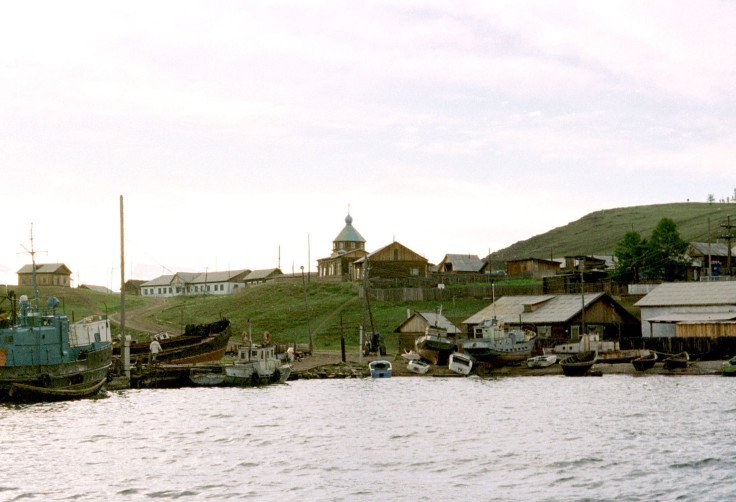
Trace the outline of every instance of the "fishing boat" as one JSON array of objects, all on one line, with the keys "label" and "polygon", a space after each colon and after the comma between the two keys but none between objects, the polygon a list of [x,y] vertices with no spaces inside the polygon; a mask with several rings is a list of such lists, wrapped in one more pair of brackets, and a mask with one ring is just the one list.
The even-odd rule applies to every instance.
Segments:
[{"label": "fishing boat", "polygon": [[560,361],[559,363],[563,370],[563,373],[567,376],[582,376],[588,373],[588,372],[596,362],[597,356],[597,351],[587,351],[585,352],[581,352],[574,354],[567,358]]},{"label": "fishing boat", "polygon": [[557,356],[553,354],[549,355],[541,355],[530,358],[526,360],[526,364],[528,368],[543,368],[551,366],[557,362]]},{"label": "fishing boat", "polygon": [[721,368],[721,372],[723,376],[736,376],[736,357],[733,357],[723,364]]},{"label": "fishing boat", "polygon": [[467,376],[472,370],[474,361],[473,357],[466,354],[457,352],[453,352],[449,357],[448,368],[452,371],[459,374]]},{"label": "fishing boat", "polygon": [[[105,380],[111,367],[111,333],[109,320],[94,316],[90,316],[79,322],[70,324],[66,315],[58,313],[56,309],[61,304],[57,298],[50,297],[43,312],[38,307],[37,290],[34,286],[35,300],[33,307],[26,295],[19,296],[17,306],[19,311],[16,316],[15,294],[10,294],[12,318],[5,321],[4,327],[0,328],[0,400],[16,398],[31,387],[59,391],[94,385]],[[37,393],[38,399],[43,397],[42,393]]]},{"label": "fishing boat", "polygon": [[369,362],[369,367],[372,378],[388,378],[392,376],[392,366],[390,362],[385,360],[378,360]]},{"label": "fishing boat", "polygon": [[682,353],[672,355],[664,359],[663,364],[664,369],[670,370],[677,369],[683,369],[687,368],[689,360],[689,354],[686,352],[680,352]]},{"label": "fishing boat", "polygon": [[417,338],[415,342],[415,351],[423,358],[435,364],[438,364],[446,360],[450,353],[456,349],[456,341],[454,337],[449,336],[445,328],[438,326],[427,326],[425,330],[425,334]]},{"label": "fishing boat", "polygon": [[632,360],[631,362],[636,371],[645,371],[654,367],[658,359],[657,353],[654,351],[647,351],[648,353]]},{"label": "fishing boat", "polygon": [[192,384],[198,386],[237,386],[244,387],[280,383],[285,383],[291,374],[291,366],[283,362],[275,353],[275,347],[271,344],[261,346],[241,346],[238,351],[237,359],[233,363],[216,366],[207,366],[195,365],[189,371],[189,378]]},{"label": "fishing boat", "polygon": [[502,365],[520,361],[524,361],[530,357],[537,337],[535,333],[521,329],[507,330],[495,319],[485,320],[474,328],[474,338],[470,338],[459,341],[458,345],[462,346],[462,352],[470,355],[478,360],[490,362],[495,365]]},{"label": "fishing boat", "polygon": [[425,374],[429,371],[430,367],[429,363],[426,362],[420,359],[413,359],[408,362],[407,366],[407,370],[413,373],[420,374]]}]

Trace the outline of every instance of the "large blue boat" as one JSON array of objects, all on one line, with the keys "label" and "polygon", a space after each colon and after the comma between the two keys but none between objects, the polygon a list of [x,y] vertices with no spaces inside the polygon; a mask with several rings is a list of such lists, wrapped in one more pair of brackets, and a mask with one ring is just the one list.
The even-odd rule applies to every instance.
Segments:
[{"label": "large blue boat", "polygon": [[33,307],[25,295],[20,296],[17,302],[12,292],[9,297],[12,309],[0,323],[0,401],[10,398],[16,399],[31,396],[35,399],[65,399],[85,396],[100,389],[111,368],[112,345],[109,320],[91,316],[81,322],[70,324],[67,316],[56,312],[60,300],[54,297],[48,299],[46,309],[39,311],[37,295]]}]

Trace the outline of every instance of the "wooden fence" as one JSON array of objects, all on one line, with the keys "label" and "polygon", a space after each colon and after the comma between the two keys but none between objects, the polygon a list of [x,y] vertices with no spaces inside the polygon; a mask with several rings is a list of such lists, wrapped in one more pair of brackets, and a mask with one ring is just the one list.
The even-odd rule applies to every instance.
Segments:
[{"label": "wooden fence", "polygon": [[[490,286],[470,286],[454,288],[392,288],[388,289],[370,288],[369,292],[370,298],[381,301],[399,302],[412,301],[416,302],[425,301],[446,301],[455,298],[475,298],[491,300],[494,294],[494,288]],[[495,287],[495,297],[526,295],[543,295],[543,289],[542,284],[525,286],[514,286],[508,285]]]},{"label": "wooden fence", "polygon": [[736,355],[736,337],[718,337],[714,338],[694,337],[662,337],[652,338],[635,337],[631,338],[622,338],[620,343],[621,349],[647,349],[669,354],[679,353],[685,351],[690,355],[691,360],[697,359],[708,360],[726,359]]}]

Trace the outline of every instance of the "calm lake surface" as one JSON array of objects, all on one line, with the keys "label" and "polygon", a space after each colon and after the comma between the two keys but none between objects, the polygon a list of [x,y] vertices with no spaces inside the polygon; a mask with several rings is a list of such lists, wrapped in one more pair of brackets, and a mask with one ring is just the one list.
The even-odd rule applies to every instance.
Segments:
[{"label": "calm lake surface", "polygon": [[601,378],[529,377],[494,379],[464,378],[410,378],[294,381],[286,385],[247,389],[129,390],[109,393],[106,398],[63,403],[0,406],[0,500],[139,500],[143,499],[324,500],[736,500],[736,380],[714,376],[645,376],[607,375]]}]

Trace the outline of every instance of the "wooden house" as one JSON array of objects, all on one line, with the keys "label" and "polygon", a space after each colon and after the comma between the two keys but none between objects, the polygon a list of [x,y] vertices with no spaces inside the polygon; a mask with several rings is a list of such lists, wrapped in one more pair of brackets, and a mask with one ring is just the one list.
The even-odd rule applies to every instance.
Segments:
[{"label": "wooden house", "polygon": [[430,267],[428,260],[398,242],[394,242],[352,263],[350,274],[352,280],[362,280],[365,264],[369,263],[369,278],[384,278],[388,279],[413,277],[428,278]]},{"label": "wooden house", "polygon": [[585,324],[585,333],[598,333],[603,338],[614,339],[639,335],[640,325],[638,319],[604,292],[582,295],[576,294],[504,296],[464,321],[469,337],[473,332],[473,328],[484,320],[496,319],[512,327],[521,327],[534,330],[540,339],[569,340],[578,340]]},{"label": "wooden house", "polygon": [[732,330],[731,326],[720,326],[736,320],[736,281],[719,281],[715,282],[662,283],[635,304],[641,311],[641,337],[675,337],[686,336],[717,337],[719,333]]},{"label": "wooden house", "polygon": [[246,275],[244,282],[246,286],[252,286],[264,283],[271,279],[279,277],[283,275],[282,271],[278,268],[270,268],[272,269],[255,270]]},{"label": "wooden house", "polygon": [[458,336],[463,332],[459,329],[440,313],[436,312],[415,312],[409,315],[406,320],[393,331],[398,334],[399,340],[399,352],[401,353],[414,350],[416,339],[426,333],[428,327],[435,326],[446,330],[449,336]]},{"label": "wooden house", "polygon": [[350,265],[355,261],[366,256],[368,253],[365,249],[365,240],[360,234],[352,225],[353,220],[349,213],[345,219],[345,226],[333,241],[332,253],[329,257],[318,259],[318,277],[323,280],[331,281],[346,281],[350,279]]},{"label": "wooden house", "polygon": [[131,279],[125,282],[124,290],[126,295],[141,296],[141,286],[148,281]]},{"label": "wooden house", "polygon": [[[690,242],[686,251],[686,255],[691,259],[695,275],[692,279],[696,279],[700,276],[718,276],[727,271],[729,254],[728,247],[725,243],[716,243]],[[733,262],[736,257],[736,253],[732,250],[731,255],[732,267]]]},{"label": "wooden house", "polygon": [[[52,286],[71,287],[71,271],[67,266],[62,263],[55,263],[53,264],[36,264],[36,282],[38,286]],[[33,286],[33,265],[29,264],[22,267],[17,273],[19,286]]]},{"label": "wooden house", "polygon": [[477,255],[450,254],[446,254],[441,262],[437,266],[437,273],[453,273],[458,274],[462,273],[475,274],[479,273],[483,267],[484,263]]},{"label": "wooden house", "polygon": [[508,275],[513,276],[536,277],[543,277],[556,274],[560,269],[560,263],[556,261],[534,258],[529,258],[525,259],[509,260],[506,267]]}]

